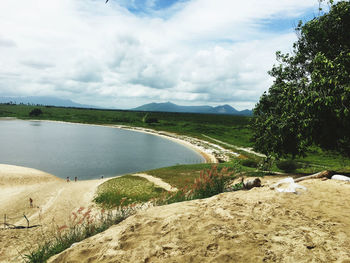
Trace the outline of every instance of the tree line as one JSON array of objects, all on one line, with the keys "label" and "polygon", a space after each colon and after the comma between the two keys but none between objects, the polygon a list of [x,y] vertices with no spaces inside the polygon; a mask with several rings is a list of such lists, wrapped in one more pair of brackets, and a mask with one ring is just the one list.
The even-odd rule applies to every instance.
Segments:
[{"label": "tree line", "polygon": [[289,54],[276,53],[277,62],[268,73],[274,78],[272,86],[262,96],[254,109],[254,113],[252,126],[254,131],[253,139],[255,144],[255,149],[269,156],[280,157],[293,156],[303,156],[310,146],[316,145],[326,150],[334,150],[350,156],[350,5],[349,1],[341,1],[337,3],[330,2],[330,11],[305,23],[300,22],[296,28],[298,39],[293,45],[293,51]]}]

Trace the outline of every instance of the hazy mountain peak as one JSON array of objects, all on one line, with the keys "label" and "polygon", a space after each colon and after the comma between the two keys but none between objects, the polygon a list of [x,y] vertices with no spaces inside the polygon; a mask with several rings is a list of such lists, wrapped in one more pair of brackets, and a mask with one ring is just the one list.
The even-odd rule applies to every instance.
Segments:
[{"label": "hazy mountain peak", "polygon": [[89,105],[85,105],[77,103],[69,99],[64,99],[55,97],[47,96],[27,96],[23,97],[0,97],[0,103],[8,103],[21,104],[42,105],[49,106],[66,107],[87,108],[97,108],[99,107]]},{"label": "hazy mountain peak", "polygon": [[141,111],[145,111],[168,112],[175,112],[192,113],[215,114],[220,114],[241,115],[247,115],[247,116],[252,114],[251,110],[238,111],[238,110],[227,104],[214,107],[206,105],[200,106],[183,106],[172,103],[168,101],[169,102],[161,103],[152,103],[146,104],[136,108],[130,110]]}]

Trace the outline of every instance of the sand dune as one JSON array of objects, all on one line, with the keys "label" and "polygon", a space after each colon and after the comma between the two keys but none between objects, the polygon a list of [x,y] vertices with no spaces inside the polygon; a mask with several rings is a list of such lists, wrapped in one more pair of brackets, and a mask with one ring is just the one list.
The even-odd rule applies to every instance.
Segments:
[{"label": "sand dune", "polygon": [[[156,207],[140,212],[102,233],[76,244],[71,248],[51,258],[49,262],[268,262],[350,262],[350,184],[332,180],[324,181],[317,179],[300,182],[307,190],[298,195],[289,193],[278,193],[267,186],[246,191],[221,194],[207,199]],[[21,254],[26,253],[48,235],[53,226],[65,224],[73,211],[82,206],[87,207],[93,205],[91,201],[98,185],[107,179],[67,183],[63,180],[37,170],[4,165],[0,165],[0,222],[3,214],[8,214],[11,222],[20,225],[25,225],[24,212],[32,224],[41,224],[41,227],[26,229],[0,229],[0,262],[21,262]],[[271,185],[281,177],[264,177],[263,185]],[[29,196],[34,200],[34,208],[29,208]]]},{"label": "sand dune", "polygon": [[[106,231],[79,243],[50,259],[50,263],[67,262],[216,262],[350,262],[350,184],[334,181],[309,180],[301,183],[308,190],[298,195],[290,193],[278,193],[266,187],[245,191],[221,194],[212,198],[151,208],[145,212],[140,212]],[[264,178],[264,184],[269,178]]]}]

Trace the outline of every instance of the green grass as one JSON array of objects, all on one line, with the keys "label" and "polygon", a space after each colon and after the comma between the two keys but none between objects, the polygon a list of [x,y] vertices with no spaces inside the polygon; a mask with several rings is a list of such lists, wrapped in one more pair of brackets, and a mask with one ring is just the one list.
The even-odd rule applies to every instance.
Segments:
[{"label": "green grass", "polygon": [[327,152],[323,151],[317,147],[312,147],[307,156],[303,158],[297,158],[296,161],[300,162],[304,166],[303,170],[307,170],[310,172],[315,172],[327,169],[336,171],[340,173],[346,173],[350,171],[350,159],[338,153],[332,152]]},{"label": "green grass", "polygon": [[160,196],[165,190],[162,188],[157,187],[146,179],[136,176],[126,175],[124,176],[118,177],[107,181],[98,187],[97,195],[94,199],[95,202],[109,208],[121,206],[125,206],[130,204],[147,202],[152,199]]}]

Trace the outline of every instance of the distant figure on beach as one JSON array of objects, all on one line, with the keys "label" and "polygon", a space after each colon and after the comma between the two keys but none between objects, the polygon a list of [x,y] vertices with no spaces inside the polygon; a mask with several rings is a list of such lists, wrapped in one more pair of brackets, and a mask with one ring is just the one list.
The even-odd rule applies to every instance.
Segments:
[{"label": "distant figure on beach", "polygon": [[67,183],[70,182],[69,177],[67,177]]},{"label": "distant figure on beach", "polygon": [[29,198],[30,206],[30,208],[33,208],[33,199],[31,198]]},{"label": "distant figure on beach", "polygon": [[76,183],[77,181],[77,177],[76,175],[74,179],[75,181]]},{"label": "distant figure on beach", "polygon": [[102,179],[105,177],[102,175],[101,178]]}]

